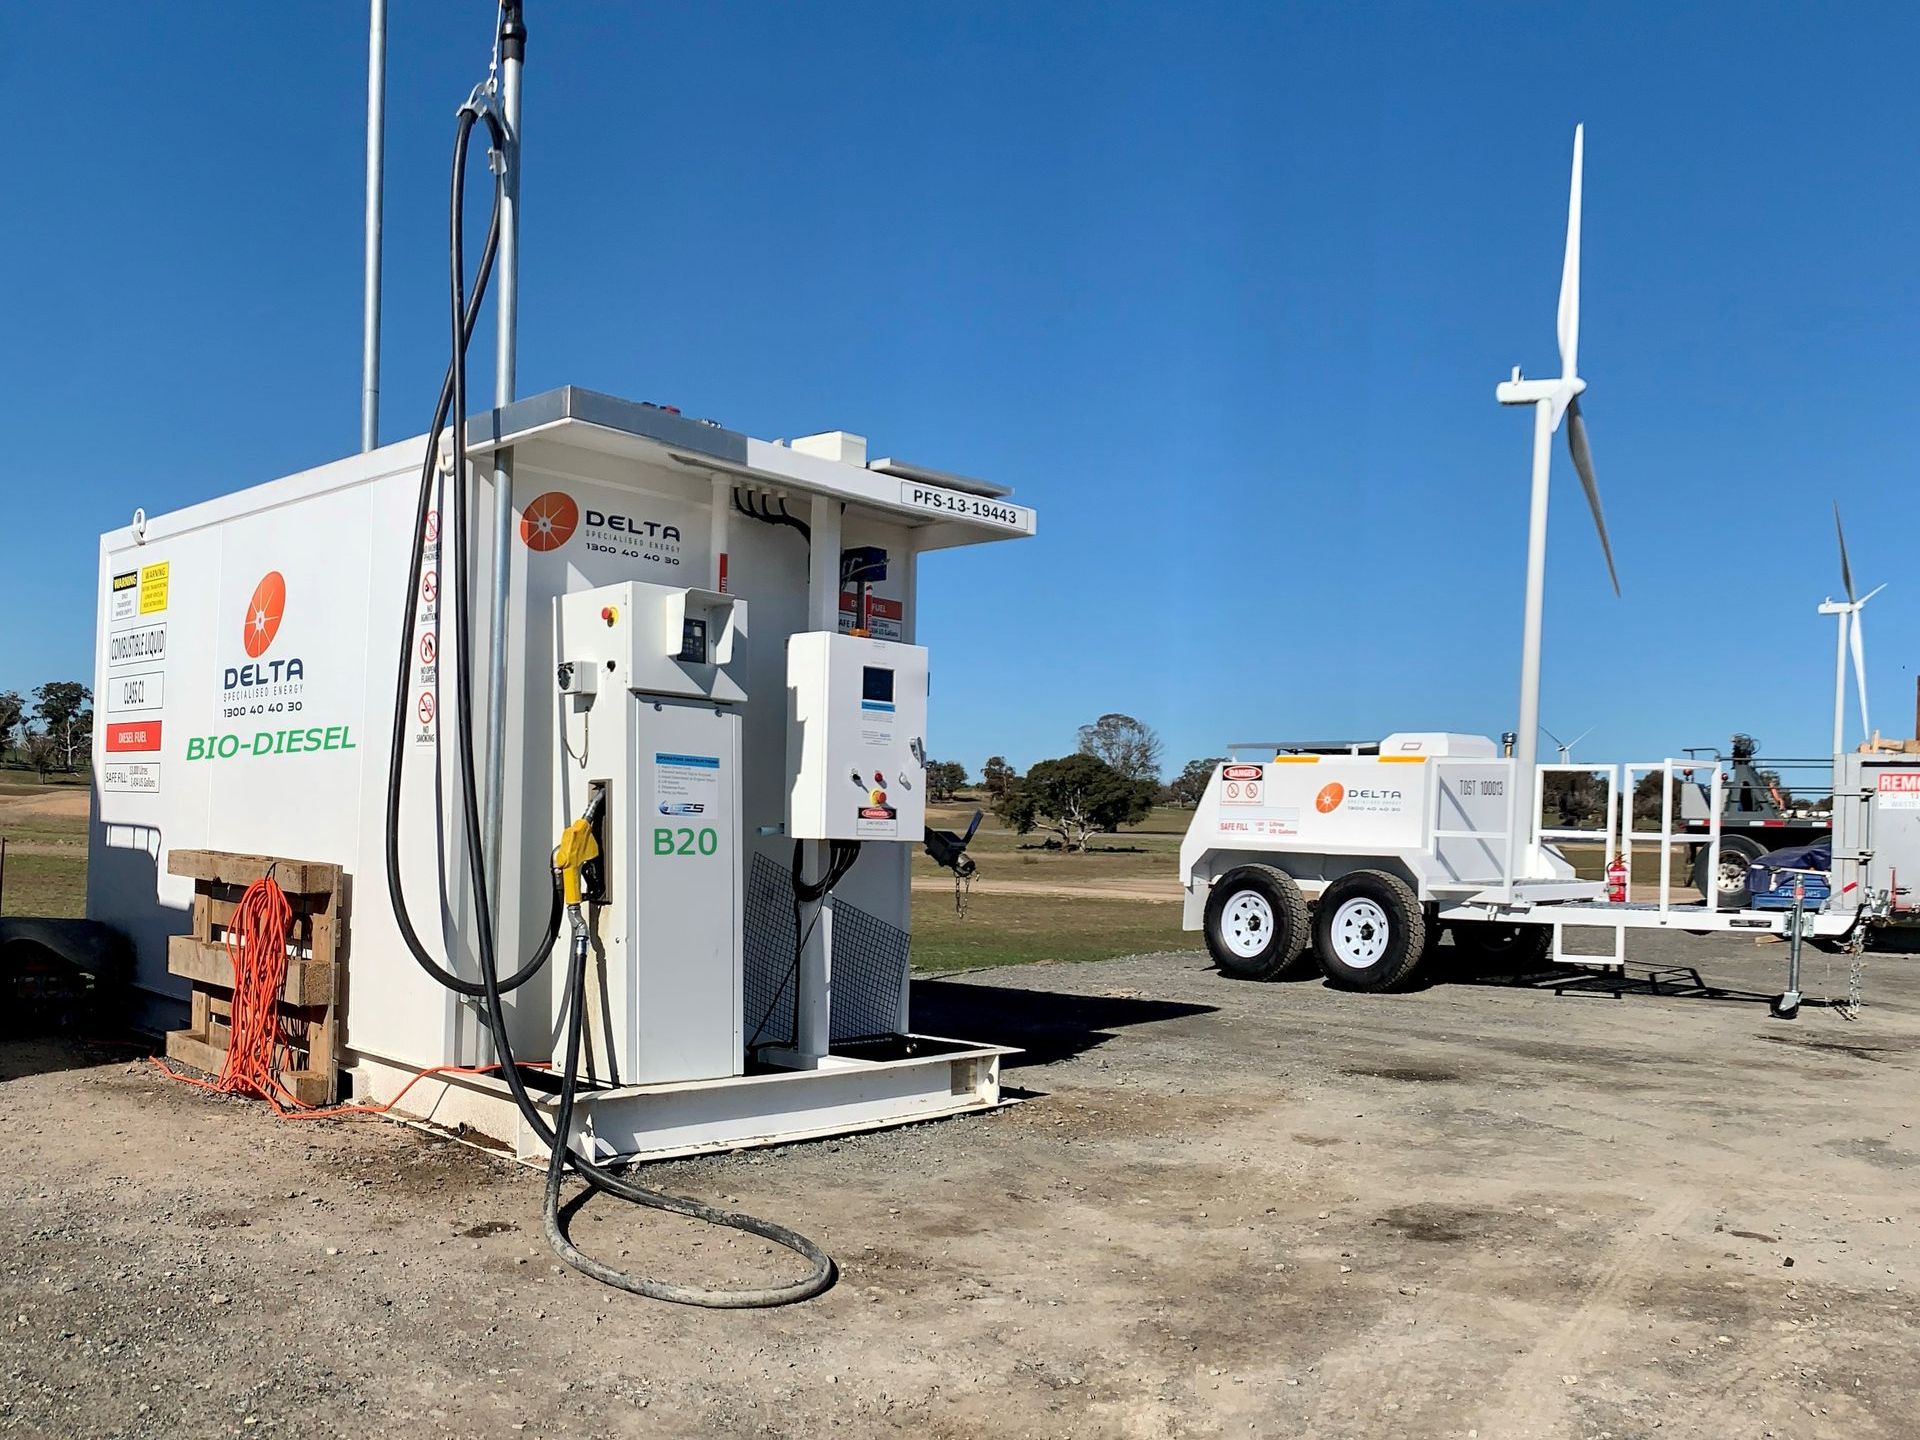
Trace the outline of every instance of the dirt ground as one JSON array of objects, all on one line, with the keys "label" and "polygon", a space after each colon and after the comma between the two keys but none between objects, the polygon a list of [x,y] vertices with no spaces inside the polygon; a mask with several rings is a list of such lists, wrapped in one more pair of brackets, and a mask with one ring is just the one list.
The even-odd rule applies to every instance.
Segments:
[{"label": "dirt ground", "polygon": [[90,815],[91,791],[84,786],[45,790],[36,789],[24,794],[0,794],[0,822],[31,819],[52,819],[85,822]]},{"label": "dirt ground", "polygon": [[[165,1080],[121,1054],[40,1041],[0,1045],[0,1433],[39,1436],[985,1436],[1898,1436],[1919,1434],[1920,960],[1869,957],[1861,1021],[1809,1006],[1795,1024],[1768,1019],[1763,995],[1779,988],[1782,947],[1678,939],[1664,942],[1670,990],[1451,982],[1385,998],[1341,995],[1314,981],[1262,986],[1225,981],[1194,954],[1002,969],[917,985],[918,1028],[1028,1045],[1007,1076],[1029,1099],[997,1113],[848,1139],[653,1168],[650,1180],[797,1224],[837,1254],[843,1277],[823,1299],[776,1313],[703,1313],[636,1300],[555,1268],[538,1235],[539,1177],[390,1122],[285,1123]],[[712,1283],[797,1270],[758,1243],[596,1201],[575,1222],[575,1235],[599,1254],[661,1275]],[[1672,993],[1693,966],[1721,993]]]}]

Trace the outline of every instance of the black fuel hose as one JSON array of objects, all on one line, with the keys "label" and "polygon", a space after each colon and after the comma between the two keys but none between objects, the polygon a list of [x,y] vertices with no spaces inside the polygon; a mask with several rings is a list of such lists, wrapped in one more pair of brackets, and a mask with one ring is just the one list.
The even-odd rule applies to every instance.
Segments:
[{"label": "black fuel hose", "polygon": [[[473,999],[486,994],[484,986],[442,966],[422,941],[408,907],[401,871],[399,840],[403,775],[407,752],[413,654],[413,613],[422,585],[428,519],[432,504],[439,434],[454,403],[456,382],[464,396],[464,365],[450,362],[436,405],[421,469],[398,662],[389,760],[386,821],[386,875],[389,897],[402,938],[411,956],[442,986]],[[471,299],[460,321],[457,348],[463,360],[496,258],[500,223],[499,183]],[[471,128],[477,119],[484,119],[495,147],[504,151],[504,133],[495,116],[468,107],[462,109],[456,138],[453,182],[456,195],[464,197],[464,171]],[[556,880],[547,927],[534,955],[522,969],[500,983],[502,992],[514,990],[537,975],[549,957],[562,921],[562,896]],[[457,474],[449,495],[463,515],[463,478]],[[456,556],[464,556],[464,527],[450,531]]]},{"label": "black fuel hose", "polygon": [[[454,154],[450,209],[451,317],[453,355],[428,437],[403,619],[387,812],[387,865],[390,896],[408,949],[434,979],[452,991],[476,999],[495,1046],[503,1078],[524,1121],[550,1149],[543,1224],[549,1243],[568,1264],[592,1278],[643,1297],[710,1308],[763,1308],[807,1300],[829,1288],[836,1277],[834,1262],[816,1243],[781,1225],[635,1185],[584,1157],[569,1144],[584,1025],[585,930],[576,926],[565,993],[565,1043],[556,1127],[549,1125],[527,1088],[505,1021],[502,996],[535,975],[550,956],[559,928],[560,887],[556,874],[554,916],[532,959],[505,981],[499,975],[476,787],[473,734],[466,491],[465,356],[497,246],[503,177],[496,174],[493,213],[471,300],[464,295],[464,175],[473,124],[485,123],[496,151],[506,153],[505,132],[495,116],[471,101],[460,111]],[[452,549],[457,792],[474,910],[473,925],[481,979],[469,982],[438,962],[424,947],[406,909],[399,867],[399,793],[404,770],[414,607],[419,591],[438,435],[452,413],[448,543]],[[800,1254],[812,1267],[807,1277],[787,1285],[743,1290],[719,1290],[653,1281],[619,1272],[585,1254],[569,1241],[558,1198],[569,1163],[590,1188],[637,1204],[756,1235]]]}]

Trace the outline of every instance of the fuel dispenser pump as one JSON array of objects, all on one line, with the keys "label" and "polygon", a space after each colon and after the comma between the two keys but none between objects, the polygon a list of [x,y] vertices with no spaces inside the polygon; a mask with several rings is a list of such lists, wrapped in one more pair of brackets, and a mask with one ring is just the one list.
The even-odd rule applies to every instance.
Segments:
[{"label": "fuel dispenser pump", "polygon": [[561,818],[577,810],[597,786],[606,797],[598,910],[605,949],[602,1015],[612,1018],[597,1054],[608,1057],[607,1082],[631,1085],[714,1079],[742,1074],[741,714],[748,604],[732,594],[635,582],[564,594],[554,601],[562,734],[557,792]]}]

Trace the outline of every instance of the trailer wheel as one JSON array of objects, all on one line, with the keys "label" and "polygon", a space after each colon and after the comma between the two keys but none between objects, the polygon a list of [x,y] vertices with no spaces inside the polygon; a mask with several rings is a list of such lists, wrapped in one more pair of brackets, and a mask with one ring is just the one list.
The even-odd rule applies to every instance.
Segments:
[{"label": "trailer wheel", "polygon": [[1552,947],[1552,929],[1544,925],[1515,924],[1489,921],[1456,921],[1450,926],[1454,944],[1462,959],[1472,965],[1481,966],[1526,968],[1543,962]]},{"label": "trailer wheel", "polygon": [[1265,865],[1245,865],[1229,872],[1213,885],[1206,905],[1204,931],[1209,952],[1221,971],[1238,979],[1275,980],[1295,969],[1307,946],[1311,926],[1306,902],[1294,879],[1283,871]]},{"label": "trailer wheel", "polygon": [[1315,910],[1315,950],[1323,973],[1335,984],[1372,993],[1387,990],[1409,978],[1426,954],[1426,917],[1412,890],[1400,878],[1383,871],[1356,871],[1328,885]]},{"label": "trailer wheel", "polygon": [[[1746,835],[1722,833],[1720,840],[1719,905],[1729,908],[1746,908],[1750,898],[1747,874],[1747,868],[1765,852],[1758,842]],[[1708,870],[1711,848],[1703,845],[1696,852],[1693,876],[1694,885],[1704,899],[1712,900]]]}]

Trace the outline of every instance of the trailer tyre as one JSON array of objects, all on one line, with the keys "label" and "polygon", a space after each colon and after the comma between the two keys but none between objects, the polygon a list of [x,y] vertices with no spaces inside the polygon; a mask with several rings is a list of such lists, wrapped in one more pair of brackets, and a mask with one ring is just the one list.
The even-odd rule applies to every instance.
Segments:
[{"label": "trailer tyre", "polygon": [[[1751,902],[1746,869],[1765,852],[1760,844],[1749,836],[1722,832],[1720,839],[1719,903],[1722,908],[1744,908]],[[1693,881],[1703,899],[1712,899],[1711,884],[1713,878],[1708,871],[1712,848],[1702,845],[1696,852]]]},{"label": "trailer tyre", "polygon": [[1427,952],[1427,920],[1413,890],[1398,877],[1383,871],[1365,870],[1352,873],[1327,886],[1315,910],[1315,951],[1322,970],[1330,982],[1344,987],[1371,992],[1385,991],[1404,982],[1416,971]]},{"label": "trailer tyre", "polygon": [[1296,882],[1283,871],[1264,865],[1246,865],[1230,871],[1212,886],[1205,909],[1204,932],[1209,952],[1222,973],[1240,979],[1273,981],[1297,969],[1310,940],[1310,920],[1306,902]]}]

